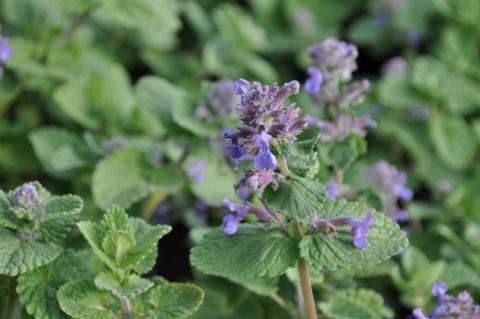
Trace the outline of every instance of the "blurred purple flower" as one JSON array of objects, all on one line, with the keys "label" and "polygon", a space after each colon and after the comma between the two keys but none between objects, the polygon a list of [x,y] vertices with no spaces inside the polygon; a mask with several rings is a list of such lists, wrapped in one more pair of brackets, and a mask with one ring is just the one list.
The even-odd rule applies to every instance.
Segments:
[{"label": "blurred purple flower", "polygon": [[12,201],[13,209],[21,209],[26,211],[29,213],[34,213],[41,208],[42,201],[40,197],[34,184],[32,183],[26,183],[14,189],[12,193]]},{"label": "blurred purple flower", "polygon": [[395,221],[402,221],[406,219],[407,214],[397,206],[397,201],[400,200],[406,202],[412,201],[413,195],[413,191],[406,186],[407,180],[407,176],[405,172],[401,171],[382,160],[377,162],[367,170],[366,175],[368,185],[376,190],[380,196],[384,204],[385,210],[385,214]]},{"label": "blurred purple flower", "polygon": [[414,46],[418,46],[422,40],[422,36],[420,32],[416,31],[409,31],[407,34],[407,42]]},{"label": "blurred purple flower", "polygon": [[0,36],[0,67],[2,67],[11,57],[12,53],[12,49],[10,45],[9,40],[5,37]]},{"label": "blurred purple flower", "polygon": [[418,308],[413,311],[413,315],[415,319],[480,319],[480,305],[475,305],[471,296],[466,290],[455,296],[446,294],[447,288],[446,284],[439,282],[441,283],[435,283],[432,287],[432,295],[438,298],[437,305],[433,310],[429,316],[425,316],[422,309]]},{"label": "blurred purple flower", "polygon": [[314,67],[309,67],[308,70],[308,74],[309,76],[304,85],[304,88],[307,93],[314,94],[318,93],[322,84],[323,80],[323,76],[320,70]]},{"label": "blurred purple flower", "polygon": [[206,169],[206,165],[205,161],[201,160],[195,160],[189,167],[187,171],[188,175],[191,177],[194,182],[199,183],[203,182],[205,177],[204,174]]},{"label": "blurred purple flower", "polygon": [[327,199],[333,199],[338,198],[341,194],[341,186],[333,180],[331,180],[327,183],[326,188],[326,195]]},{"label": "blurred purple flower", "polygon": [[399,56],[398,56],[390,58],[383,66],[382,65],[381,72],[383,76],[390,74],[401,73],[405,73],[408,69],[408,65],[405,59]]},{"label": "blurred purple flower", "polygon": [[326,142],[337,141],[341,141],[345,140],[348,136],[352,134],[356,134],[362,136],[366,136],[366,128],[375,127],[377,122],[368,117],[362,117],[355,119],[345,114],[342,114],[338,116],[336,123],[332,123],[328,122],[318,121],[315,123],[320,129],[320,140]]}]

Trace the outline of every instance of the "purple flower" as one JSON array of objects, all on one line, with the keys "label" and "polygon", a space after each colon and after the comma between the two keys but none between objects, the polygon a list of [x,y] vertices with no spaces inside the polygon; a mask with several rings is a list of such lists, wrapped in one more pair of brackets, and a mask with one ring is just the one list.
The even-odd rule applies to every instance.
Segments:
[{"label": "purple flower", "polygon": [[206,165],[205,161],[201,160],[197,160],[191,164],[188,169],[187,172],[194,182],[199,183],[203,182],[204,180],[204,174],[206,167]]},{"label": "purple flower", "polygon": [[272,137],[263,130],[260,134],[255,136],[258,144],[258,153],[255,159],[255,165],[257,169],[262,170],[268,169],[269,170],[273,170],[277,167],[277,162],[276,158],[270,151],[269,143]]},{"label": "purple flower", "polygon": [[414,318],[412,319],[427,319],[429,318],[425,316],[422,309],[420,308],[416,308],[415,310],[414,308],[413,315]]},{"label": "purple flower", "polygon": [[408,69],[408,65],[405,59],[399,56],[397,56],[389,59],[382,67],[381,72],[383,76],[390,74],[401,73],[405,73]]},{"label": "purple flower", "polygon": [[246,94],[248,90],[251,86],[250,82],[244,79],[240,78],[240,79],[234,82],[233,86],[233,90],[235,94],[240,95]]},{"label": "purple flower", "polygon": [[4,37],[0,36],[0,67],[4,65],[6,61],[8,61],[11,57],[12,53],[12,49],[11,47],[8,39]]},{"label": "purple flower", "polygon": [[14,189],[12,196],[12,203],[14,207],[21,208],[27,210],[31,212],[37,209],[41,206],[41,199],[34,184],[30,183],[26,183]]},{"label": "purple flower", "polygon": [[376,127],[376,122],[368,117],[362,117],[355,119],[345,114],[340,114],[337,119],[336,123],[332,123],[320,121],[317,121],[316,124],[320,129],[320,140],[326,142],[336,141],[339,142],[345,140],[348,136],[352,134],[356,134],[361,136],[365,136],[367,132],[365,128]]},{"label": "purple flower", "polygon": [[373,216],[372,212],[368,212],[363,220],[350,220],[349,222],[354,240],[353,242],[355,246],[360,249],[365,249],[368,247],[368,243],[366,239],[369,231],[369,227],[373,225],[372,215]]},{"label": "purple flower", "polygon": [[[223,218],[223,223],[224,233],[229,236],[235,234],[238,228],[238,223],[243,220],[248,212],[248,207],[245,205],[234,204],[227,199],[224,199],[224,206],[231,212]],[[235,215],[231,213],[237,213]]]},{"label": "purple flower", "polygon": [[245,177],[241,180],[240,179],[239,185],[244,184],[253,191],[260,191],[264,189],[269,185],[275,190],[277,190],[279,186],[277,179],[280,178],[280,175],[268,170],[261,170],[259,171],[249,171],[245,173]]},{"label": "purple flower", "polygon": [[340,196],[341,194],[341,189],[340,185],[335,182],[334,180],[331,180],[327,183],[326,188],[326,195],[327,199],[334,199]]},{"label": "purple flower", "polygon": [[304,85],[304,88],[307,93],[314,94],[318,93],[322,84],[323,80],[323,76],[320,70],[314,67],[309,67],[308,70],[308,74],[309,76]]},{"label": "purple flower", "polygon": [[447,286],[443,283],[435,283],[432,287],[432,295],[438,298],[437,306],[434,308],[429,317],[425,316],[422,310],[418,308],[414,310],[413,315],[415,319],[449,319],[453,318],[462,319],[480,319],[480,305],[475,305],[471,296],[467,291],[462,292],[456,296],[446,294]]},{"label": "purple flower", "polygon": [[210,106],[217,112],[220,117],[225,117],[231,114],[235,110],[235,106],[237,99],[235,94],[237,94],[234,90],[234,82],[227,80],[223,80],[215,83],[212,89],[208,94],[208,101]]},{"label": "purple flower", "polygon": [[446,295],[447,289],[447,285],[443,282],[437,282],[432,285],[432,295],[438,298],[438,304],[441,304],[443,301],[444,296]]},{"label": "purple flower", "polygon": [[407,178],[405,172],[397,170],[394,166],[389,165],[386,161],[379,161],[367,170],[366,175],[368,185],[376,190],[380,196],[384,205],[386,215],[392,219],[397,221],[401,221],[407,219],[407,214],[397,206],[397,201],[400,200],[406,202],[411,201],[413,197],[413,191],[406,186]]},{"label": "purple flower", "polygon": [[123,146],[125,146],[126,143],[127,145],[127,141],[125,138],[118,136],[116,136],[109,139],[103,143],[103,148],[106,153],[110,153]]},{"label": "purple flower", "polygon": [[407,40],[411,45],[415,46],[419,45],[422,39],[422,36],[420,32],[416,31],[409,31],[407,34]]}]

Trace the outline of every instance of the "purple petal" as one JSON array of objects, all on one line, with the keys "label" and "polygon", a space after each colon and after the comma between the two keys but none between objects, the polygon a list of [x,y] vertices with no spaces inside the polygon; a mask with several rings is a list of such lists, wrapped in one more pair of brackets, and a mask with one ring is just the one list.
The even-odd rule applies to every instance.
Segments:
[{"label": "purple petal", "polygon": [[234,82],[233,89],[235,94],[240,95],[246,94],[251,85],[247,80],[240,78],[240,79]]},{"label": "purple petal", "polygon": [[311,94],[315,94],[319,92],[322,84],[323,82],[323,76],[320,70],[316,68],[312,67],[309,67],[308,71],[309,77],[306,81],[304,85],[304,88],[306,92]]},{"label": "purple petal", "polygon": [[270,170],[274,170],[277,166],[277,161],[275,156],[267,149],[268,150],[259,151],[255,159],[255,167],[259,170],[263,170],[267,169]]},{"label": "purple petal", "polygon": [[413,315],[414,319],[427,319],[429,318],[425,316],[422,309],[420,308],[416,308],[415,310],[414,308]]},{"label": "purple petal", "polygon": [[12,50],[12,49],[9,42],[7,38],[3,37],[0,36],[0,65],[4,64],[5,62],[11,58]]},{"label": "purple petal", "polygon": [[200,183],[204,181],[204,174],[206,167],[206,162],[202,160],[198,160],[193,163],[192,163],[188,169],[188,174],[192,179],[195,183]]},{"label": "purple petal", "polygon": [[372,216],[374,215],[370,212],[367,212],[365,218],[361,220],[350,220],[349,223],[351,227],[352,234],[354,238],[353,242],[354,246],[360,249],[365,249],[368,247],[368,243],[366,239],[368,235],[370,225],[373,225]]},{"label": "purple petal", "polygon": [[230,236],[236,233],[238,229],[238,218],[230,214],[227,214],[223,219],[223,229],[225,234]]}]

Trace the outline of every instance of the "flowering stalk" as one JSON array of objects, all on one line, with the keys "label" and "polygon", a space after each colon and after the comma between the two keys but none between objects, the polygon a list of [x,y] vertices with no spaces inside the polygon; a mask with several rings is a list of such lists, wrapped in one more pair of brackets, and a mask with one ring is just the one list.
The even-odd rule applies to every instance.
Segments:
[{"label": "flowering stalk", "polygon": [[9,288],[9,292],[5,302],[4,308],[3,319],[9,319],[13,318],[14,312],[16,305],[17,301],[16,284],[16,280],[15,278],[11,278]]},{"label": "flowering stalk", "polygon": [[124,319],[132,319],[132,314],[130,302],[128,298],[125,297],[121,299],[122,310]]}]

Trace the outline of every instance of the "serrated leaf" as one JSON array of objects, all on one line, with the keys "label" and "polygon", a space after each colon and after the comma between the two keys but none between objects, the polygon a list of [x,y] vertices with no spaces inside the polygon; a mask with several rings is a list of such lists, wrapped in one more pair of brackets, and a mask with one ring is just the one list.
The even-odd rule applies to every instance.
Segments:
[{"label": "serrated leaf", "polygon": [[331,296],[328,301],[319,303],[319,307],[324,314],[330,318],[335,319],[375,319],[382,318],[382,314],[384,313],[384,304],[382,296],[371,290],[365,289],[360,289],[356,290],[352,289],[338,292]]},{"label": "serrated leaf", "polygon": [[50,196],[45,205],[45,214],[40,221],[41,225],[40,230],[42,241],[57,241],[67,235],[71,228],[76,222],[78,219],[83,206],[83,202],[81,198],[75,195],[65,195],[61,196]]},{"label": "serrated leaf", "polygon": [[29,138],[37,157],[46,171],[53,176],[64,177],[70,176],[74,170],[85,166],[89,164],[90,160],[87,147],[79,137],[68,131],[60,128],[41,128],[33,131],[29,134]]},{"label": "serrated leaf", "polygon": [[[113,271],[120,269],[125,270],[135,269],[138,272],[147,272],[154,265],[150,263],[156,259],[148,258],[154,253],[156,257],[156,247],[157,241],[171,230],[171,227],[167,225],[159,225],[151,226],[144,221],[136,218],[130,219],[123,209],[117,207],[107,211],[99,225],[87,221],[79,222],[78,227],[96,255]],[[130,239],[126,242],[120,237],[111,233],[122,233],[128,237],[132,235],[134,240]],[[121,259],[117,260],[119,249],[121,250]],[[147,263],[141,262],[147,258]],[[149,265],[150,268],[146,269]]]},{"label": "serrated leaf", "polygon": [[20,300],[25,306],[28,313],[32,315],[37,319],[65,319],[68,317],[60,310],[56,296],[57,290],[64,284],[73,280],[87,277],[89,274],[88,268],[82,264],[82,260],[71,251],[67,251],[50,264],[43,266],[32,271],[23,274],[18,277],[17,290]]},{"label": "serrated leaf", "polygon": [[[334,270],[338,268],[360,268],[365,266],[379,263],[403,251],[408,246],[408,241],[405,233],[400,229],[398,225],[386,217],[381,213],[375,212],[373,216],[374,226],[371,226],[367,237],[368,244],[368,248],[364,249],[358,249],[353,244],[353,238],[349,227],[341,228],[337,228],[337,234],[329,236],[320,232],[306,235],[302,240],[300,244],[300,250],[301,254],[309,264],[317,268]],[[345,200],[328,200],[317,212],[318,218],[327,219],[339,217],[351,217],[357,219],[362,219],[368,210],[374,212],[363,204],[355,202],[348,202]]]},{"label": "serrated leaf", "polygon": [[320,209],[325,199],[325,187],[318,182],[292,175],[289,179],[280,181],[279,183],[280,187],[276,191],[268,187],[263,194],[271,208],[279,212],[288,217],[301,219],[309,217],[314,212]]},{"label": "serrated leaf", "polygon": [[146,291],[154,285],[153,283],[134,274],[126,276],[122,281],[112,273],[102,272],[95,279],[95,284],[97,288],[104,290],[110,291],[114,295],[119,298],[125,298],[123,297],[131,298],[142,293]]},{"label": "serrated leaf", "polygon": [[109,292],[98,290],[90,280],[75,280],[63,285],[58,291],[57,296],[60,307],[64,312],[75,319],[112,319],[114,312],[111,310],[113,301]]},{"label": "serrated leaf", "polygon": [[477,149],[478,144],[472,139],[473,133],[467,123],[460,117],[444,115],[440,113],[432,114],[432,118],[430,122],[430,137],[439,156],[444,163],[449,167],[453,169],[460,170],[467,168],[472,161]]},{"label": "serrated leaf", "polygon": [[61,254],[62,248],[53,243],[46,243],[21,241],[15,234],[8,230],[0,228],[0,274],[10,276],[15,276],[19,274],[27,272],[51,262]]},{"label": "serrated leaf", "polygon": [[192,264],[204,273],[218,276],[238,278],[238,276],[245,277],[260,277],[264,276],[273,277],[278,276],[286,272],[288,268],[294,266],[297,260],[298,255],[297,240],[287,237],[277,228],[265,231],[256,226],[248,225],[240,225],[236,234],[232,236],[228,236],[223,233],[222,229],[217,229],[205,235],[203,239],[192,249],[190,259]]},{"label": "serrated leaf", "polygon": [[202,290],[196,286],[191,284],[170,283],[166,283],[151,289],[140,299],[136,305],[134,300],[134,312],[140,317],[145,316],[143,317],[154,319],[181,319],[189,317],[192,314],[199,308],[203,301],[204,294]]},{"label": "serrated leaf", "polygon": [[126,209],[136,202],[155,192],[161,191],[169,193],[177,190],[182,187],[183,181],[179,171],[173,168],[165,166],[157,168],[152,167],[145,159],[141,152],[137,150],[127,148],[123,148],[118,150],[98,163],[93,174],[92,190],[95,202],[100,208],[105,209],[113,205],[118,205]]},{"label": "serrated leaf", "polygon": [[279,277],[259,277],[255,278],[249,277],[229,277],[230,280],[244,287],[248,290],[253,292],[259,295],[266,296],[270,296],[278,291]]}]

